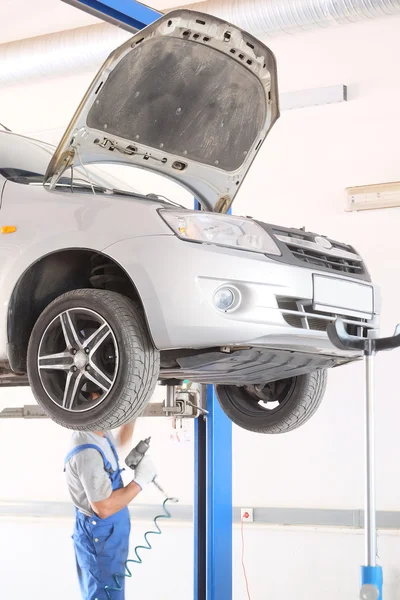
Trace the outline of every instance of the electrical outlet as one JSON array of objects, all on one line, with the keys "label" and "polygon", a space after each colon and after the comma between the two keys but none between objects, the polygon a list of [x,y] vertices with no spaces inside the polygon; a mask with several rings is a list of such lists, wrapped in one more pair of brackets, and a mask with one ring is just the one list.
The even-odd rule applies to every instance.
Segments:
[{"label": "electrical outlet", "polygon": [[254,518],[253,512],[253,508],[241,508],[241,520],[244,521],[249,522],[253,522]]}]

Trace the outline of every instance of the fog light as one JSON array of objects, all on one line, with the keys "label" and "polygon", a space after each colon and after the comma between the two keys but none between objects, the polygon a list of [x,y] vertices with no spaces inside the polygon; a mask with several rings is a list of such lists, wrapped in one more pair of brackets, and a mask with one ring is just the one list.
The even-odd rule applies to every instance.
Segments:
[{"label": "fog light", "polygon": [[217,308],[222,311],[226,311],[230,309],[234,305],[235,301],[235,293],[229,288],[225,287],[216,291],[214,295],[214,303]]}]

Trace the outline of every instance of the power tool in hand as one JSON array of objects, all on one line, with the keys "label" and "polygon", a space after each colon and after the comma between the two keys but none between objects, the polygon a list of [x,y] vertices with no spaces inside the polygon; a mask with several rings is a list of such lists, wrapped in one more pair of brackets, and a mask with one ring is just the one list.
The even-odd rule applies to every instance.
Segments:
[{"label": "power tool in hand", "polygon": [[[149,449],[150,445],[151,438],[149,437],[144,440],[140,441],[135,448],[134,447],[127,456],[125,460],[126,465],[133,470],[137,467]],[[166,498],[168,497],[166,493],[163,489],[158,482],[155,477],[152,482]]]}]

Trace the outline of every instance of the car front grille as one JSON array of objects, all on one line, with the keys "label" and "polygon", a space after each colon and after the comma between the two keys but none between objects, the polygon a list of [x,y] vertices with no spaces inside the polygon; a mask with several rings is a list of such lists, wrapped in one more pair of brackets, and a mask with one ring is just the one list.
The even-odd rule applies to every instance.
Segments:
[{"label": "car front grille", "polygon": [[327,272],[336,275],[371,282],[371,277],[362,259],[351,245],[335,241],[325,236],[309,232],[304,229],[287,228],[257,221],[259,225],[273,237],[281,252],[281,255],[268,255],[269,259],[289,265]]},{"label": "car front grille", "polygon": [[283,297],[277,297],[277,303],[282,315],[287,324],[295,328],[326,332],[328,324],[333,322],[338,318],[342,319],[349,334],[361,337],[367,337],[368,330],[374,327],[372,324],[364,319],[356,318],[349,318],[340,314],[324,313],[314,310],[311,302],[299,299]]},{"label": "car front grille", "polygon": [[[298,260],[323,270],[328,270],[331,272],[359,276],[365,274],[365,268],[361,258],[354,250],[351,246],[332,241],[320,236],[298,230],[282,230],[273,228],[273,233],[278,240],[285,245],[294,257]],[[318,243],[318,239],[325,241],[328,248]]]}]

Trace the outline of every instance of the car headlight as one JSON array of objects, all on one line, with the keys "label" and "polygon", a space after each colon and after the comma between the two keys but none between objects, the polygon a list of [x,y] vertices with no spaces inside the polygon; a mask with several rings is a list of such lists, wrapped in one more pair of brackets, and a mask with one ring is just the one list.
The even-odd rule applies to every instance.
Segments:
[{"label": "car headlight", "polygon": [[208,213],[203,213],[199,211],[177,211],[163,210],[159,212],[163,219],[170,227],[177,236],[183,240],[194,242],[200,242],[228,247],[265,254],[281,255],[281,252],[271,236],[255,222],[249,219],[234,216]]}]

